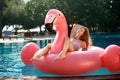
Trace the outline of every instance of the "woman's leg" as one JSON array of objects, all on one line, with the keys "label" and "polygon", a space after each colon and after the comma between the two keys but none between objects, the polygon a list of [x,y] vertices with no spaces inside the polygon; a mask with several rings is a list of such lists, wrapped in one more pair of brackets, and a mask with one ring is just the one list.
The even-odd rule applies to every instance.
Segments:
[{"label": "woman's leg", "polygon": [[63,49],[60,53],[55,59],[56,62],[58,60],[66,57],[65,54],[67,51],[71,51],[69,52],[74,51],[74,48],[71,42],[70,43],[70,39],[67,37],[65,40]]},{"label": "woman's leg", "polygon": [[47,44],[47,46],[41,50],[37,51],[35,55],[33,56],[32,61],[39,61],[40,57],[41,57],[46,54],[48,53],[51,48],[51,44]]}]

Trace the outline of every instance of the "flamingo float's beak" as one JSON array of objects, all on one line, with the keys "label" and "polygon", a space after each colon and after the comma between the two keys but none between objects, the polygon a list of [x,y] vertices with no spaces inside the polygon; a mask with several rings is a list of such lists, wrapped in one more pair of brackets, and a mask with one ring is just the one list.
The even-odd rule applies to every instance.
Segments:
[{"label": "flamingo float's beak", "polygon": [[50,32],[52,32],[53,28],[53,23],[48,23],[44,25],[46,26],[46,29]]},{"label": "flamingo float's beak", "polygon": [[55,18],[56,20],[56,15],[51,14],[47,14],[45,19],[45,23],[46,29],[50,32],[54,32],[53,29],[53,25]]}]

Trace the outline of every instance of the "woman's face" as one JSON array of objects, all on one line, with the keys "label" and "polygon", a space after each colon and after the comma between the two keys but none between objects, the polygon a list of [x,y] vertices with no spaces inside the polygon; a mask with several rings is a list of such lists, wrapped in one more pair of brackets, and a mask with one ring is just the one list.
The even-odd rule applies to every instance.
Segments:
[{"label": "woman's face", "polygon": [[77,34],[80,36],[78,37],[82,36],[85,31],[85,28],[82,27],[77,30]]}]

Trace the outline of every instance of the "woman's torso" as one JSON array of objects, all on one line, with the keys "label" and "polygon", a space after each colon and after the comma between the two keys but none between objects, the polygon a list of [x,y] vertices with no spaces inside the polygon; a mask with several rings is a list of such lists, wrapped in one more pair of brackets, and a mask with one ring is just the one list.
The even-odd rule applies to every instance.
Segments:
[{"label": "woman's torso", "polygon": [[73,46],[75,51],[79,50],[80,48],[81,41],[73,38],[71,39],[70,40]]}]

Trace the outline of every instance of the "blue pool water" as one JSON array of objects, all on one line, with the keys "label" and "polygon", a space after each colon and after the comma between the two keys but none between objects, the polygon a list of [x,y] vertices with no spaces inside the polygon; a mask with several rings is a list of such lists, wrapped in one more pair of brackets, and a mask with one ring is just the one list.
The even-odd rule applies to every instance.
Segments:
[{"label": "blue pool water", "polygon": [[[35,77],[33,76],[42,77],[56,77],[56,75],[45,74],[37,71],[33,66],[25,66],[22,62],[20,56],[20,52],[23,46],[27,43],[29,42],[21,42],[19,43],[0,43],[0,78],[8,77],[15,78],[19,78],[27,76],[31,76]],[[119,45],[120,47],[120,34],[91,34],[92,39],[93,41],[93,45],[98,46],[104,48],[105,48],[110,45],[113,44]],[[91,76],[102,75],[100,74],[104,75],[115,74],[120,74],[120,73],[112,73],[106,70],[107,69],[102,69],[98,72],[96,72],[91,74],[83,75],[84,76]],[[40,41],[32,41],[36,43],[42,48],[48,43],[50,43],[54,40],[44,40]]]}]

